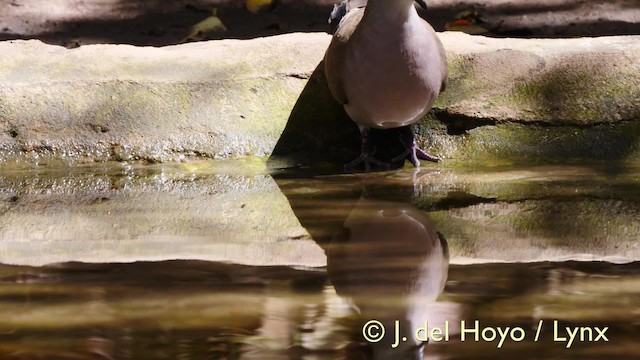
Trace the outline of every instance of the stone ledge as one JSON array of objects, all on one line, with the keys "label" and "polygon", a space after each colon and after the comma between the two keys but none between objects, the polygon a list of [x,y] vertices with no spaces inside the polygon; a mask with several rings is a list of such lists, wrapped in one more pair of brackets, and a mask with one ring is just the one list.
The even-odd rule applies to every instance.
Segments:
[{"label": "stone ledge", "polygon": [[[250,40],[223,40],[157,48],[122,45],[93,45],[71,50],[34,41],[11,41],[0,44],[0,167],[49,163],[73,164],[79,162],[145,160],[151,162],[178,161],[188,157],[225,158],[251,155],[286,154],[315,149],[352,149],[357,142],[355,127],[331,100],[318,65],[330,40],[329,35],[300,33]],[[434,111],[423,123],[421,140],[449,159],[486,159],[540,156],[534,147],[520,145],[519,139],[537,138],[540,131],[551,131],[546,138],[556,138],[554,129],[578,135],[569,138],[581,139],[582,130],[588,130],[587,139],[578,143],[589,143],[601,133],[595,126],[616,127],[618,135],[602,140],[617,145],[604,152],[589,152],[588,147],[578,146],[565,153],[561,145],[543,156],[548,158],[579,157],[623,158],[639,154],[640,83],[640,36],[573,39],[495,39],[456,33],[442,33],[441,37],[449,54],[450,78],[448,89],[439,100]]]}]

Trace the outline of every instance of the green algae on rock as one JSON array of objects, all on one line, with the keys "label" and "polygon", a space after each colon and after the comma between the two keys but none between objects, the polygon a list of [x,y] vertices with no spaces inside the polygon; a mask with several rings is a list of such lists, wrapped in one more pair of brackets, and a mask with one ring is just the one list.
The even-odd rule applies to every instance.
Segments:
[{"label": "green algae on rock", "polygon": [[[51,164],[69,165],[99,161],[181,161],[187,158],[227,158],[271,155],[294,158],[296,163],[315,161],[336,163],[351,158],[358,145],[357,130],[328,92],[320,63],[331,37],[325,34],[293,34],[252,40],[225,40],[156,48],[115,45],[92,45],[70,50],[33,41],[8,41],[0,44],[0,167]],[[420,144],[446,159],[489,161],[557,161],[565,159],[619,159],[637,157],[640,137],[637,124],[640,118],[640,43],[637,36],[572,39],[498,39],[447,32],[440,35],[448,53],[450,76],[448,87],[417,129]],[[388,144],[379,146],[379,153],[390,152]],[[395,141],[395,134],[383,136]]]}]

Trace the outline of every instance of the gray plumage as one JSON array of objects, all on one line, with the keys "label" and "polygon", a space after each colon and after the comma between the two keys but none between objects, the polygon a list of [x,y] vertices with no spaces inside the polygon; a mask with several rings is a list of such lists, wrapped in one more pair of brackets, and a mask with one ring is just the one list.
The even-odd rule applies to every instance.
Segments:
[{"label": "gray plumage", "polygon": [[[441,90],[445,87],[447,76],[447,63],[444,49],[433,28],[418,15],[412,0],[352,0],[344,2],[335,8],[330,21],[334,24],[339,20],[331,43],[325,55],[325,74],[333,97],[342,104],[350,117],[359,127],[363,136],[363,155],[355,161],[364,161],[367,170],[370,162],[376,163],[371,154],[365,154],[366,133],[369,128],[387,129],[401,127],[415,123],[429,111]],[[421,149],[410,149],[413,153],[407,155],[414,165],[419,166],[416,157],[425,158]],[[427,160],[438,161],[434,156]],[[411,142],[415,143],[411,134]]]}]

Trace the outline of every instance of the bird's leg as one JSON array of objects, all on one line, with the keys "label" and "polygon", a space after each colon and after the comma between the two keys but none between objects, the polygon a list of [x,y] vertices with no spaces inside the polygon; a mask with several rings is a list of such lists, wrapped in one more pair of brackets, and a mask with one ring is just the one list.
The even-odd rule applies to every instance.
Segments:
[{"label": "bird's leg", "polygon": [[361,137],[361,152],[359,156],[354,160],[346,164],[344,167],[347,170],[353,170],[362,163],[364,164],[365,171],[370,171],[372,165],[384,169],[390,169],[390,164],[381,161],[373,157],[373,155],[375,152],[375,147],[371,145],[370,140],[370,131],[368,127],[360,126],[359,125]]},{"label": "bird's leg", "polygon": [[392,164],[398,161],[402,161],[407,158],[415,167],[419,167],[420,165],[419,159],[425,160],[433,162],[438,162],[441,160],[439,158],[428,153],[418,147],[416,143],[414,134],[410,126],[405,126],[400,129],[400,133],[399,138],[405,149],[401,154],[392,159]]}]

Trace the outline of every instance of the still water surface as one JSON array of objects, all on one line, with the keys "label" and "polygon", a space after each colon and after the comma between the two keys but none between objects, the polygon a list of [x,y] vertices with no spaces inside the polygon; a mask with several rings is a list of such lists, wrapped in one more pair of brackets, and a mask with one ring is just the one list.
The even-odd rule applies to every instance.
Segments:
[{"label": "still water surface", "polygon": [[[639,255],[640,170],[632,165],[542,166],[425,169],[362,175],[317,175],[291,171],[241,170],[245,163],[86,170],[78,172],[39,173],[17,172],[0,176],[0,241],[4,243],[0,273],[0,359],[429,359],[636,359],[640,357],[640,268]],[[252,250],[228,251],[219,260],[203,251],[224,252],[208,242]],[[279,247],[285,249],[265,262],[257,250]],[[131,248],[112,247],[114,242],[134,242]],[[117,213],[141,224],[124,224]],[[37,255],[20,253],[20,248],[36,249]],[[101,247],[98,257],[82,256]],[[109,238],[104,234],[111,226],[115,235]],[[140,261],[122,256],[132,252]]]}]

